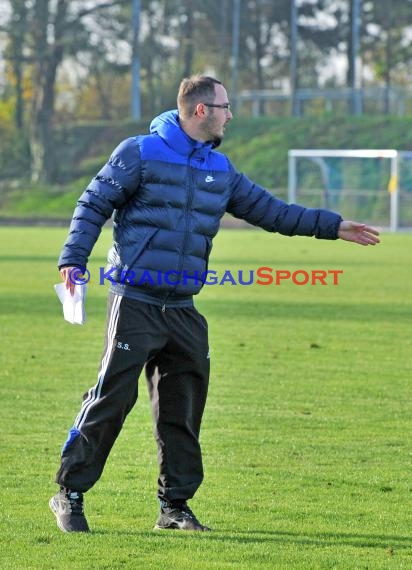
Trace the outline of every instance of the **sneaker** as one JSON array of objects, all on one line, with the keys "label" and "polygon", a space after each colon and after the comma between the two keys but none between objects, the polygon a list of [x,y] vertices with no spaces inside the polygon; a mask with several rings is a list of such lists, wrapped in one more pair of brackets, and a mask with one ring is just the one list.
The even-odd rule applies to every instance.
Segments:
[{"label": "sneaker", "polygon": [[83,504],[83,494],[80,492],[63,488],[53,497],[49,500],[49,505],[56,517],[58,527],[64,532],[89,532],[89,527],[86,519],[84,515]]},{"label": "sneaker", "polygon": [[201,524],[186,503],[187,502],[179,503],[169,503],[161,501],[161,508],[159,517],[154,528],[159,530],[170,529],[174,529],[194,531],[210,531],[211,529]]}]

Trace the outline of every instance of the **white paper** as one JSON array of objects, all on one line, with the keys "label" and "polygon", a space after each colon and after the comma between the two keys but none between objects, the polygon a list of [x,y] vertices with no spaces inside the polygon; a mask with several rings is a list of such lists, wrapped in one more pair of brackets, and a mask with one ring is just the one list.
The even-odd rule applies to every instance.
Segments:
[{"label": "white paper", "polygon": [[77,284],[75,286],[74,295],[72,296],[64,283],[60,283],[53,286],[63,306],[63,315],[65,320],[72,324],[78,324],[82,325],[86,322],[85,305],[85,300],[87,289],[86,283],[81,285]]}]

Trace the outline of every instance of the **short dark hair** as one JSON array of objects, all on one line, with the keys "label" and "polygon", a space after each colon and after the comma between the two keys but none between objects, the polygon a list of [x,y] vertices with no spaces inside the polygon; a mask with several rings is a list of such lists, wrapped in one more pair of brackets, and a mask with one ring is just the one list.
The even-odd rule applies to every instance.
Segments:
[{"label": "short dark hair", "polygon": [[213,103],[215,96],[215,85],[218,84],[223,85],[220,81],[212,77],[196,74],[182,80],[179,89],[177,99],[177,103],[179,114],[183,119],[186,119],[193,115],[197,104],[201,102],[206,102]]}]

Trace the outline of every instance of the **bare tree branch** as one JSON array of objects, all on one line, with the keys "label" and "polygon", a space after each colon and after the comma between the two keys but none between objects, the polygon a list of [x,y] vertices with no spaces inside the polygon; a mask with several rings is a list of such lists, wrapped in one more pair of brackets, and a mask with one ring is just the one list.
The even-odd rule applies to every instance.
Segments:
[{"label": "bare tree branch", "polygon": [[117,5],[121,6],[122,5],[128,5],[130,2],[130,0],[115,0],[111,2],[106,2],[102,4],[96,5],[87,9],[82,10],[77,13],[71,21],[68,21],[68,25],[71,25],[77,22],[84,17],[97,11],[107,9]]}]

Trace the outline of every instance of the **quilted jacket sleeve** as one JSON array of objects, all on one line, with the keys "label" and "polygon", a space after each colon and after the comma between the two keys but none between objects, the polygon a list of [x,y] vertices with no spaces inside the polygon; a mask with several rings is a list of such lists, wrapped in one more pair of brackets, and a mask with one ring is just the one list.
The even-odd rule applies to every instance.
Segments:
[{"label": "quilted jacket sleeve", "polygon": [[140,175],[140,156],[136,136],[125,140],[114,150],[108,161],[93,179],[78,200],[72,219],[68,236],[61,252],[58,263],[59,267],[72,265],[86,268],[89,256],[101,232],[102,227],[116,209],[121,207],[139,187]]},{"label": "quilted jacket sleeve", "polygon": [[231,180],[232,193],[228,204],[227,211],[236,217],[243,219],[253,225],[261,227],[270,232],[276,232],[290,236],[296,235],[307,236],[314,236],[320,239],[338,239],[338,227],[343,219],[340,215],[328,210],[306,208],[296,204],[289,204],[275,197],[268,191],[252,182],[247,176],[238,172],[231,166],[232,171]]}]

